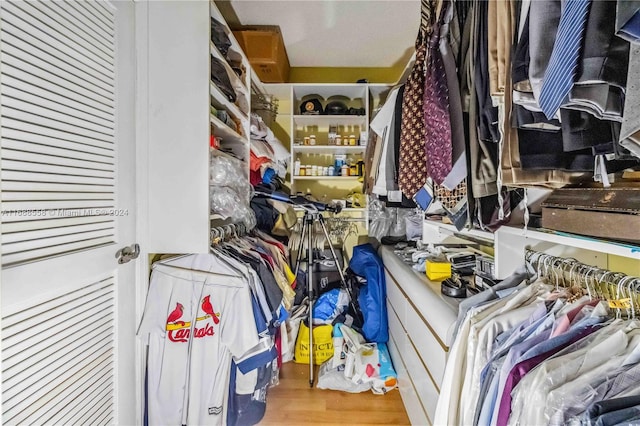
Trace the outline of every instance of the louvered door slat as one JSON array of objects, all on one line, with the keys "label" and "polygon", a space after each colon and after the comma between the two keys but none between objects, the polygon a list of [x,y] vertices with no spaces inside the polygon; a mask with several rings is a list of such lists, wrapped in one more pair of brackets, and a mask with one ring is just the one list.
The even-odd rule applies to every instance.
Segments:
[{"label": "louvered door slat", "polygon": [[88,347],[95,347],[102,344],[103,339],[108,339],[113,332],[111,324],[107,322],[100,330],[94,331],[92,335],[87,334],[72,342],[74,344],[59,348],[51,355],[39,358],[33,357],[29,360],[29,366],[22,371],[17,375],[12,380],[5,384],[3,379],[4,398],[9,399],[13,398],[28,390],[29,388],[37,386],[40,380],[37,374],[40,373],[51,374],[64,369],[65,365],[72,363],[83,355]]},{"label": "louvered door slat", "polygon": [[[28,308],[4,315],[2,319],[2,376],[3,384],[2,403],[4,424],[44,424],[53,419],[85,418],[102,416],[105,402],[113,399],[114,321],[115,294],[113,276],[101,281],[37,301]],[[98,405],[73,405],[72,401],[81,400],[89,394],[95,399],[87,399],[88,404],[97,401]]]},{"label": "louvered door slat", "polygon": [[36,162],[16,161],[8,159],[5,153],[4,158],[0,163],[3,170],[14,171],[22,170],[24,172],[54,174],[83,177],[91,177],[114,180],[115,175],[114,170],[98,170],[91,168],[84,168],[76,166],[65,166]]},{"label": "louvered door slat", "polygon": [[102,376],[93,378],[75,389],[73,394],[70,394],[68,400],[60,402],[59,407],[69,407],[68,410],[59,409],[56,413],[55,410],[37,419],[40,424],[79,424],[71,420],[82,412],[82,407],[90,406],[94,406],[93,402],[97,399],[101,399],[106,397],[112,393],[112,388],[113,384],[110,375],[107,373]]},{"label": "louvered door slat", "polygon": [[87,6],[93,9],[107,21],[105,22],[109,22],[114,19],[114,11],[112,7],[107,3],[103,1],[98,0],[93,2],[87,3]]},{"label": "louvered door slat", "polygon": [[[114,158],[113,145],[102,142],[99,143],[89,144],[87,138],[77,138],[73,135],[55,132],[51,129],[48,131],[53,134],[47,137],[33,132],[38,130],[37,126],[33,126],[25,123],[6,121],[1,122],[8,125],[3,130],[3,146],[8,148],[26,152],[38,153],[47,156],[59,157],[71,159],[76,159],[101,164],[109,164],[113,170]],[[8,126],[15,125],[15,129]],[[68,139],[61,139],[64,137]]]},{"label": "louvered door slat", "polygon": [[[106,313],[102,316],[88,315],[79,318],[74,324],[80,329],[94,332],[97,330],[111,327],[114,318],[112,313]],[[49,348],[59,350],[76,343],[75,334],[75,330],[64,328],[60,333],[59,339],[42,341],[37,343],[40,349],[44,349]],[[5,368],[3,379],[8,383],[16,382],[14,378],[19,377],[24,370],[20,367],[25,360],[23,357],[12,356],[9,360]],[[46,351],[42,350],[29,358],[29,361],[38,362],[40,359],[39,354],[45,359],[50,356]],[[5,385],[5,391],[11,388]]]},{"label": "louvered door slat", "polygon": [[62,72],[51,67],[47,68],[40,68],[7,54],[3,61],[4,73],[19,79],[23,77],[26,78],[33,78],[33,84],[41,87],[46,86],[39,79],[45,79],[54,85],[60,87],[54,92],[72,92],[74,98],[81,99],[85,96],[87,103],[101,104],[103,109],[108,112],[113,111],[114,106],[113,101],[106,97],[96,93],[86,88],[84,84],[76,77],[69,73],[68,71]]},{"label": "louvered door slat", "polygon": [[77,225],[55,228],[51,228],[39,230],[33,230],[16,233],[5,233],[3,237],[3,243],[6,244],[16,243],[22,241],[26,242],[36,240],[47,238],[62,237],[77,237],[77,234],[83,234],[88,235],[87,233],[91,232],[110,231],[110,222],[105,222],[101,225],[106,228],[100,229],[99,224],[93,223],[81,225]]},{"label": "louvered door slat", "polygon": [[[36,185],[29,185],[33,183],[68,184],[66,188],[72,191],[75,189],[79,191],[84,190],[93,186],[112,186],[114,183],[113,178],[106,178],[61,174],[27,172],[7,170],[3,170],[3,178],[7,184],[4,188],[6,190],[14,190],[26,182],[25,190],[32,188],[37,191]],[[78,185],[78,188],[69,185],[71,184]],[[10,181],[14,181],[14,184],[9,184]]]},{"label": "louvered door slat", "polygon": [[[3,349],[3,362],[20,353],[27,350],[34,342],[28,342],[28,339],[43,335],[45,331],[57,327],[61,324],[67,326],[73,323],[75,317],[80,317],[86,312],[107,306],[112,303],[113,295],[113,289],[110,281],[104,281],[75,291],[60,298],[43,302],[38,309],[28,310],[13,315],[21,320],[11,326],[12,316],[4,317],[3,321],[2,340],[5,345]],[[4,322],[8,324],[5,329]],[[61,332],[62,328],[57,330]]]},{"label": "louvered door slat", "polygon": [[7,401],[3,401],[3,409],[7,418],[7,422],[21,424],[26,423],[29,416],[38,410],[46,404],[53,398],[66,389],[75,381],[86,375],[112,367],[113,359],[113,351],[112,342],[96,348],[90,348],[84,353],[82,358],[74,360],[73,364],[67,365],[63,371],[45,376],[49,382],[39,384],[36,389],[29,389],[32,393],[18,401],[11,400]]},{"label": "louvered door slat", "polygon": [[[85,31],[85,25],[75,19],[66,13],[66,18],[63,14],[53,12],[42,2],[25,2],[28,4],[20,4],[23,9],[41,21],[46,23],[47,26],[59,30],[64,28],[71,32],[70,36],[76,39],[80,39],[88,45],[96,49],[100,49],[103,53],[107,54],[114,49],[113,41],[98,37],[94,37],[91,31]],[[58,7],[58,12],[61,10]]]},{"label": "louvered door slat", "polygon": [[77,240],[74,242],[69,242],[62,245],[44,246],[40,243],[37,248],[32,248],[20,252],[3,254],[2,259],[3,265],[7,267],[30,261],[41,260],[49,257],[72,253],[78,251],[86,250],[112,244],[114,240],[113,234],[99,238],[81,240]]},{"label": "louvered door slat", "polygon": [[[110,199],[110,195],[113,190],[113,185],[78,185],[70,184],[62,185],[58,183],[34,182],[12,182],[6,181],[4,187],[4,191],[1,198],[5,201],[25,201],[70,200],[99,200]],[[41,212],[40,215],[55,216],[56,212]]]},{"label": "louvered door slat", "polygon": [[[101,192],[64,192],[66,193],[36,191],[14,192],[5,191],[2,195],[2,200],[6,202],[19,201],[43,201],[82,200],[86,201],[91,200],[113,200],[111,193],[105,192],[99,193]],[[47,216],[56,216],[59,212],[41,212],[40,214]],[[35,217],[33,218],[25,218],[25,220],[38,220],[39,218]],[[81,214],[75,216],[82,216]]]},{"label": "louvered door slat", "polygon": [[[96,129],[87,128],[68,123],[76,120],[66,117],[62,114],[48,112],[42,108],[33,105],[27,106],[10,98],[5,98],[3,101],[3,106],[0,112],[4,117],[18,121],[39,125],[41,132],[43,127],[52,129],[67,133],[76,135],[82,138],[87,138],[108,143],[113,143],[113,134],[108,134],[100,132]],[[39,114],[50,114],[52,117]],[[21,107],[26,109],[18,109],[13,107]],[[30,110],[28,113],[27,108]]]},{"label": "louvered door slat", "polygon": [[58,103],[47,99],[43,96],[30,94],[23,90],[13,88],[7,85],[3,91],[3,95],[15,99],[21,99],[25,102],[39,107],[57,111],[60,113],[93,125],[102,127],[104,133],[104,130],[110,130],[113,123],[113,118],[111,117],[105,119],[91,114],[85,113],[82,109],[78,109],[79,104],[74,107],[68,107],[67,105]]},{"label": "louvered door slat", "polygon": [[[50,7],[53,13],[62,16],[70,22],[75,23],[77,27],[83,28],[93,39],[104,40],[104,43],[108,46],[112,46],[114,43],[114,35],[108,31],[106,31],[101,28],[94,25],[67,2],[61,2],[61,4],[54,8]],[[50,6],[46,1],[45,6]]]},{"label": "louvered door slat", "polygon": [[36,200],[26,201],[7,201],[3,202],[3,209],[5,213],[3,220],[9,222],[19,220],[34,220],[39,219],[38,214],[44,210],[59,210],[55,214],[64,217],[87,216],[88,214],[82,210],[87,209],[108,209],[113,208],[114,202],[113,198],[94,200],[54,200],[40,201]]},{"label": "louvered door slat", "polygon": [[[3,155],[3,159],[10,160],[22,161],[27,164],[48,164],[56,166],[71,167],[76,167],[88,170],[113,171],[114,167],[113,162],[95,160],[106,160],[95,155],[79,152],[72,152],[58,148],[46,146],[40,146],[22,141],[6,140]],[[84,159],[90,157],[93,161]],[[49,152],[46,154],[41,151]],[[55,155],[56,153],[62,155]]]},{"label": "louvered door slat", "polygon": [[90,10],[88,10],[84,4],[86,2],[79,2],[68,2],[67,4],[77,11],[82,18],[92,25],[96,27],[96,31],[101,31],[107,34],[112,36],[114,35],[114,31],[110,24],[104,20],[99,18],[93,14]]},{"label": "louvered door slat", "polygon": [[18,28],[56,51],[85,63],[100,72],[114,72],[114,66],[110,59],[108,54],[92,48],[89,44],[83,44],[78,38],[72,39],[70,31],[59,32],[52,28],[48,28],[45,26],[36,25],[36,20],[31,16],[20,9],[21,2],[11,2],[4,7],[5,13],[13,15],[11,22],[11,28]]},{"label": "louvered door slat", "polygon": [[[60,248],[61,246],[79,241],[90,241],[113,237],[113,232],[111,228],[107,228],[105,229],[101,229],[69,235],[57,236],[51,236],[43,238],[39,241],[40,247],[52,249]],[[5,247],[4,253],[7,255],[22,253],[32,250],[33,248],[34,241],[21,238],[19,242],[2,242]],[[37,231],[41,233],[46,231]]]},{"label": "louvered door slat", "polygon": [[[23,132],[24,139],[19,137],[15,139],[19,140],[23,140],[32,136],[28,134],[41,135],[49,135],[49,139],[50,143],[61,147],[67,142],[76,143],[72,146],[77,150],[82,150],[85,145],[88,146],[87,151],[97,153],[97,150],[93,150],[91,147],[103,149],[104,155],[113,154],[113,143],[102,140],[93,139],[89,136],[67,131],[48,126],[47,125],[54,121],[49,119],[50,123],[45,122],[41,125],[38,121],[43,122],[42,117],[32,115],[31,117],[27,114],[17,111],[11,115],[20,116],[16,119],[3,116],[0,122],[5,129]],[[34,123],[21,120],[32,118],[37,119]],[[71,126],[64,126],[75,131],[79,130]],[[59,145],[58,140],[61,142]]]},{"label": "louvered door slat", "polygon": [[56,106],[74,111],[77,116],[81,116],[89,121],[104,125],[113,122],[113,114],[108,113],[72,98],[66,97],[38,87],[32,84],[27,84],[13,77],[3,74],[2,79],[3,91],[9,94],[14,93],[13,98],[17,94],[21,93],[29,96],[31,103],[36,103],[35,100],[40,99],[40,105],[45,104],[52,106]]},{"label": "louvered door slat", "polygon": [[20,232],[43,229],[54,229],[62,227],[67,227],[85,224],[103,224],[108,223],[112,220],[110,216],[102,215],[89,216],[65,218],[58,218],[54,216],[56,212],[51,212],[50,214],[53,218],[36,219],[27,223],[24,221],[18,221],[6,223],[3,223],[3,232],[9,234]]},{"label": "louvered door slat", "polygon": [[[113,105],[107,105],[105,98],[94,99],[76,91],[78,87],[63,79],[58,77],[46,70],[39,70],[31,65],[25,64],[25,68],[30,68],[30,72],[7,65],[6,73],[2,73],[0,81],[3,85],[9,85],[29,93],[36,93],[45,97],[53,99],[57,97],[71,100],[69,101],[88,106],[90,111],[97,115],[101,112],[113,117],[114,110]],[[55,84],[51,79],[57,79],[59,84]],[[86,89],[81,88],[78,90],[88,92]],[[34,70],[37,74],[33,74]]]},{"label": "louvered door slat", "polygon": [[[3,223],[7,230],[13,229],[26,231],[30,229],[37,229],[54,228],[58,226],[56,221],[49,222],[49,220],[65,220],[66,226],[90,222],[95,223],[108,222],[113,220],[113,214],[97,210],[93,208],[88,209],[75,207],[76,204],[85,203],[99,204],[100,201],[105,205],[113,204],[113,200],[108,198],[103,200],[99,199],[87,201],[85,200],[61,200],[33,201],[29,203],[4,202],[6,208]],[[28,208],[15,209],[16,206],[24,206]],[[12,206],[15,210],[11,210]]]},{"label": "louvered door slat", "polygon": [[111,424],[113,419],[112,415],[112,411],[110,408],[111,400],[107,400],[101,403],[103,404],[101,411],[94,416],[89,417],[88,424],[95,424],[99,426],[105,426]]},{"label": "louvered door slat", "polygon": [[[95,70],[71,57],[64,55],[55,56],[47,50],[47,46],[37,40],[29,38],[28,34],[20,34],[20,30],[12,27],[8,26],[5,38],[6,45],[4,53],[12,56],[19,60],[37,67],[51,70],[51,72],[63,78],[69,79],[69,76],[73,76],[79,79],[87,82],[82,86],[103,96],[105,91],[112,90],[108,82],[112,77],[100,74]],[[31,40],[31,44],[26,42]]]},{"label": "louvered door slat", "polygon": [[91,402],[91,406],[92,406],[97,408],[89,413],[81,412],[68,423],[81,425],[90,424],[97,424],[94,422],[90,421],[90,419],[95,417],[103,412],[105,405],[108,405],[111,401],[111,397],[108,395],[95,398]]}]

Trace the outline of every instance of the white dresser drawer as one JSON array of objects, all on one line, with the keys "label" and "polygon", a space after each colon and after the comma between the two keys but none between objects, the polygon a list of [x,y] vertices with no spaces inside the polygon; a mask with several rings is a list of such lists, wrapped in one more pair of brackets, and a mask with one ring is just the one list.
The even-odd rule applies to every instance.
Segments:
[{"label": "white dresser drawer", "polygon": [[429,418],[432,419],[435,417],[435,412],[438,399],[439,393],[433,381],[429,376],[418,354],[408,339],[402,351],[402,355],[406,370],[412,381],[422,405],[425,409]]},{"label": "white dresser drawer", "polygon": [[[387,298],[396,303],[400,296],[412,303],[407,306],[407,310],[416,309],[433,331],[434,335],[448,346],[452,337],[452,326],[457,318],[457,307],[460,301],[442,295],[440,291],[440,283],[429,281],[423,273],[418,273],[400,259],[389,246],[384,246],[379,250],[385,266],[385,276],[387,283]],[[393,288],[392,283],[396,285],[400,295],[397,294],[396,288]],[[402,311],[397,313],[402,316]],[[400,318],[404,321],[407,318]]]},{"label": "white dresser drawer", "polygon": [[425,324],[424,320],[418,314],[415,310],[410,307],[407,310],[407,318],[404,324],[407,333],[423,362],[427,366],[428,370],[438,389],[441,385],[447,358],[447,349],[442,342],[435,337],[431,328]]},{"label": "white dresser drawer", "polygon": [[407,336],[402,324],[396,313],[395,309],[387,301],[387,305],[389,328],[389,333],[394,339],[396,343],[402,347],[404,347],[407,341]]},{"label": "white dresser drawer", "polygon": [[418,426],[431,425],[431,423],[426,415],[425,410],[420,401],[411,379],[408,374],[401,356],[393,337],[389,338],[388,347],[393,364],[398,376],[398,387],[408,416],[412,424]]},{"label": "white dresser drawer", "polygon": [[405,323],[406,319],[407,300],[401,291],[398,285],[390,274],[385,270],[385,274],[387,294],[387,299],[391,304],[395,310],[398,316],[402,323]]}]

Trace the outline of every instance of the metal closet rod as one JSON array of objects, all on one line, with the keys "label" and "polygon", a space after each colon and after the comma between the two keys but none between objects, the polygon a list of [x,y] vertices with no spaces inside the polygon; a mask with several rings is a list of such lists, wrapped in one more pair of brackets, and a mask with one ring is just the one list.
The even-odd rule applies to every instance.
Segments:
[{"label": "metal closet rod", "polygon": [[223,225],[215,227],[212,227],[210,231],[210,241],[214,244],[234,238],[238,238],[246,235],[251,231],[242,223],[235,223],[231,224]]},{"label": "metal closet rod", "polygon": [[558,286],[571,287],[578,283],[583,288],[587,290],[590,296],[595,296],[603,300],[618,301],[622,299],[630,299],[630,309],[634,307],[640,309],[640,277],[631,276],[620,272],[616,272],[582,263],[575,259],[556,256],[537,251],[529,248],[525,248],[525,261],[535,269],[538,276],[546,278],[552,283]]}]

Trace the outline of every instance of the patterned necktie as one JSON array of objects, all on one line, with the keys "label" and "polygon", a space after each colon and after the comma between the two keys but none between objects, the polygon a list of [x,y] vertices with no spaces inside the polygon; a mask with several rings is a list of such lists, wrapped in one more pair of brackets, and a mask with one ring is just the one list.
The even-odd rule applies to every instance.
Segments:
[{"label": "patterned necktie", "polygon": [[449,93],[443,60],[440,50],[440,28],[445,14],[448,8],[448,1],[443,1],[440,19],[435,27],[428,44],[424,97],[423,103],[425,128],[425,146],[427,161],[427,173],[438,185],[442,183],[451,170],[452,166],[452,150],[451,127],[449,108]]},{"label": "patterned necktie", "polygon": [[421,28],[416,43],[416,57],[415,62],[405,84],[405,90],[402,101],[398,186],[407,198],[412,198],[427,180],[427,170],[425,154],[425,136],[423,102],[424,93],[426,49],[425,40],[431,35],[431,21],[433,6],[431,0],[421,0]]},{"label": "patterned necktie", "polygon": [[573,86],[580,55],[585,27],[591,0],[565,0],[552,53],[544,75],[540,93],[539,104],[548,119],[552,119],[555,115]]}]

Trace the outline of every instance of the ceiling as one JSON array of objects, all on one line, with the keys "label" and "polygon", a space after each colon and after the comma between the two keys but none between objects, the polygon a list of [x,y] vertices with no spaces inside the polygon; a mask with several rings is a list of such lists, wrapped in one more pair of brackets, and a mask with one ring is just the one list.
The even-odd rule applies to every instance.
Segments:
[{"label": "ceiling", "polygon": [[420,14],[420,0],[291,0],[287,1],[271,0],[218,0],[217,3],[228,22],[232,25],[276,25],[280,26],[291,67],[391,67],[404,65],[410,58],[419,26]]}]

